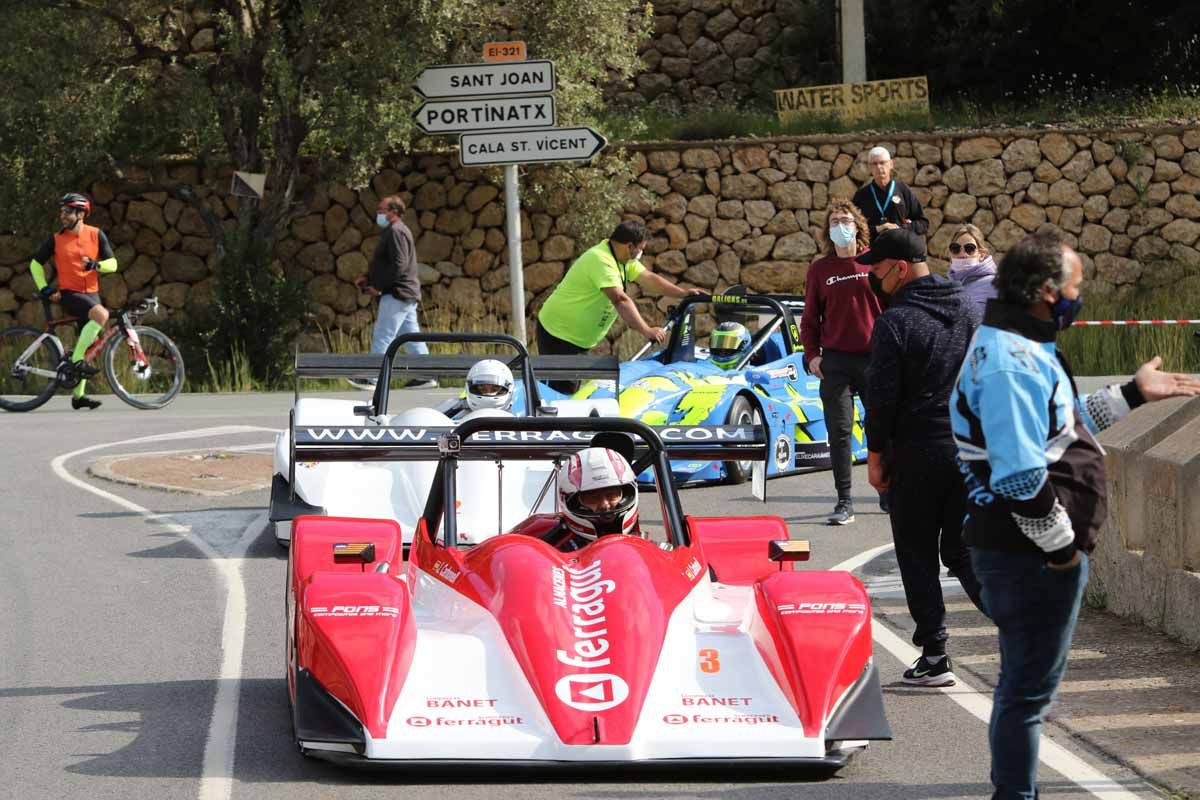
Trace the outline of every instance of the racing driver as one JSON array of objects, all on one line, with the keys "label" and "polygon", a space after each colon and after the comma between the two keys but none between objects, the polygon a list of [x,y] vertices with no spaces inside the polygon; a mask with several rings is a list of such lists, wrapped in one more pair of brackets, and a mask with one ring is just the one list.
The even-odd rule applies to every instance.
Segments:
[{"label": "racing driver", "polygon": [[508,366],[496,359],[485,359],[472,366],[467,375],[465,397],[456,399],[438,409],[453,419],[460,419],[472,412],[486,409],[510,412],[513,400],[514,378]]},{"label": "racing driver", "polygon": [[710,359],[714,365],[724,370],[729,370],[736,366],[751,338],[747,329],[740,323],[732,321],[721,322],[710,334],[709,343]]},{"label": "racing driver", "polygon": [[559,468],[557,479],[558,489],[557,510],[561,518],[559,526],[542,538],[563,551],[579,550],[604,535],[623,534],[643,536],[638,521],[638,493],[634,471],[624,456],[614,450],[602,447],[590,447],[571,455]]}]

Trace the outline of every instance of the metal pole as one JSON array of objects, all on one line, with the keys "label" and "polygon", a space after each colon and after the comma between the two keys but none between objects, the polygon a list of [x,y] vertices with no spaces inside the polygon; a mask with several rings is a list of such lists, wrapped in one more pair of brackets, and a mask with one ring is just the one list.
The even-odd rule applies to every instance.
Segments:
[{"label": "metal pole", "polygon": [[840,0],[841,16],[842,83],[859,83],[867,80],[865,40],[864,0]]},{"label": "metal pole", "polygon": [[521,236],[518,173],[518,166],[507,164],[504,168],[505,184],[506,229],[507,234],[510,274],[510,288],[512,323],[512,335],[523,343],[527,343]]}]

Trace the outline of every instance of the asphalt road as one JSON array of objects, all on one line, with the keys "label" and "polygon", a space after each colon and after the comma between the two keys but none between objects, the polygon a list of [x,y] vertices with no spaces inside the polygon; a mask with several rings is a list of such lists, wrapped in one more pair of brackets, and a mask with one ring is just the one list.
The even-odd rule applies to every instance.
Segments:
[{"label": "asphalt road", "polygon": [[[591,798],[721,798],[772,800],[795,797],[841,799],[974,798],[989,796],[986,726],[987,697],[969,677],[949,692],[900,684],[908,633],[877,621],[876,653],[895,741],[875,744],[833,779],[816,780],[803,774],[725,769],[705,774],[619,773],[552,775],[530,772],[444,774],[348,770],[301,758],[292,742],[284,678],[282,609],[285,556],[268,533],[253,524],[266,507],[266,491],[218,498],[176,494],[112,483],[87,475],[88,464],[103,456],[194,447],[267,445],[286,420],[291,394],[184,396],[162,412],[138,412],[112,399],[94,413],[71,412],[66,396],[31,414],[0,416],[0,473],[4,478],[0,536],[0,794],[16,798],[203,798],[396,798]],[[738,486],[688,490],[682,495],[685,512],[702,515],[775,513],[785,518],[794,536],[812,540],[812,568],[829,568],[890,542],[890,531],[860,467],[855,471],[857,523],[841,529],[825,526],[832,486],[828,472],[772,481],[765,509]],[[1044,794],[1064,798],[1161,796],[1125,769],[1081,747],[1059,728],[1047,733],[1067,754],[1041,771]],[[880,609],[900,605],[894,561],[886,551],[857,569]],[[446,392],[401,392],[393,404],[423,405]],[[226,604],[230,593],[245,600],[244,637],[237,603]],[[137,443],[141,436],[187,436]]]}]

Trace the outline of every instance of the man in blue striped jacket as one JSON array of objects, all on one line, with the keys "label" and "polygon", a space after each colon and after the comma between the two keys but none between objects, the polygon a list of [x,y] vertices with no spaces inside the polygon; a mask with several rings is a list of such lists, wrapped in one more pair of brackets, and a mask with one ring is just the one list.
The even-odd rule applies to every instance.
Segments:
[{"label": "man in blue striped jacket", "polygon": [[1143,403],[1175,396],[1200,394],[1200,382],[1186,375],[1162,373],[1158,357],[1143,365],[1131,381],[1079,397],[1068,365],[1054,344],[1057,334],[1069,326],[1081,306],[1082,265],[1079,256],[1051,232],[1027,236],[1005,255],[994,281],[999,297],[988,302],[982,324],[971,343],[951,397],[952,426],[968,491],[968,517],[964,532],[987,611],[999,629],[1001,665],[989,728],[995,800],[1035,799],[1037,753],[1042,719],[1061,681],[1087,577],[1088,556],[1106,512],[1106,481],[1102,448],[1093,435]]}]

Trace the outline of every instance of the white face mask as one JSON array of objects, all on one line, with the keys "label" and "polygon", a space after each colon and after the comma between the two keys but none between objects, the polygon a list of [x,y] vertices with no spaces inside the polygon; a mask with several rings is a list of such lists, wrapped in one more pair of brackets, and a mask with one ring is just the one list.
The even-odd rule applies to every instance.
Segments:
[{"label": "white face mask", "polygon": [[388,226],[389,222],[387,214],[381,213],[377,213],[376,217],[376,221],[377,225],[381,228],[385,228]]},{"label": "white face mask", "polygon": [[974,258],[954,258],[951,260],[950,269],[952,271],[960,271],[975,266],[981,262]]}]

